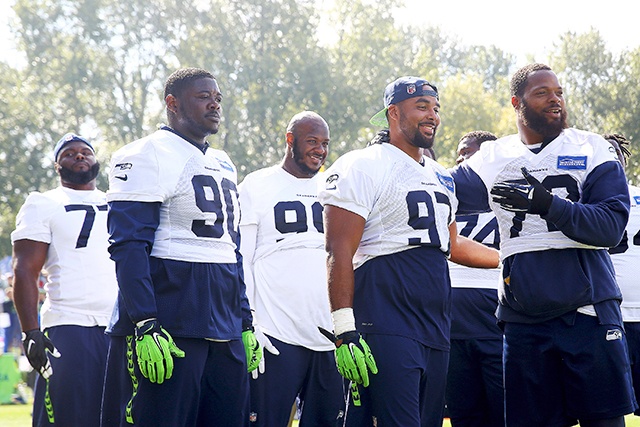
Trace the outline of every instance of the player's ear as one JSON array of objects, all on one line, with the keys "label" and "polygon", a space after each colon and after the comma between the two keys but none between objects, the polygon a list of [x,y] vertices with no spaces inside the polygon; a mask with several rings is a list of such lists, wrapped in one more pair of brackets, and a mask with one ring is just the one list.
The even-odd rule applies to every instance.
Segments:
[{"label": "player's ear", "polygon": [[520,101],[517,96],[512,96],[511,101],[511,103],[515,110],[518,110],[520,105]]},{"label": "player's ear", "polygon": [[391,119],[392,119],[396,121],[398,120],[399,114],[398,106],[396,104],[392,104],[388,106],[387,115],[387,119],[390,123]]},{"label": "player's ear", "polygon": [[172,94],[168,94],[165,99],[165,102],[168,113],[169,112],[176,114],[178,110],[178,101],[176,97]]},{"label": "player's ear", "polygon": [[286,136],[286,143],[288,147],[292,149],[293,148],[294,136],[292,132],[287,132],[285,136]]}]

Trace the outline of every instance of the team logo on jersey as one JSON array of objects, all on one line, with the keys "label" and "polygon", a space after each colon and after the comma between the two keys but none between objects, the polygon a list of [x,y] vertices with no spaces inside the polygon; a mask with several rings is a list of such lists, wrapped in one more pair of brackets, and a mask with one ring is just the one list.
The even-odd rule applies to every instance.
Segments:
[{"label": "team logo on jersey", "polygon": [[221,167],[229,171],[233,172],[234,170],[232,165],[226,161],[218,158],[216,158]]},{"label": "team logo on jersey", "polygon": [[557,169],[574,170],[583,170],[587,168],[587,156],[559,156],[557,162]]},{"label": "team logo on jersey", "polygon": [[439,181],[451,192],[454,192],[454,182],[452,177],[443,175],[439,173],[436,172],[436,176],[437,176]]},{"label": "team logo on jersey", "polygon": [[606,341],[622,340],[622,334],[621,330],[617,329],[612,329],[614,330],[608,330],[606,336]]},{"label": "team logo on jersey", "polygon": [[326,180],[326,190],[335,190],[337,187],[335,183],[338,180],[339,176],[338,174],[333,174],[329,176],[328,176]]},{"label": "team logo on jersey", "polygon": [[123,170],[127,170],[132,168],[132,163],[128,163],[120,163],[115,165],[114,168],[115,169]]}]

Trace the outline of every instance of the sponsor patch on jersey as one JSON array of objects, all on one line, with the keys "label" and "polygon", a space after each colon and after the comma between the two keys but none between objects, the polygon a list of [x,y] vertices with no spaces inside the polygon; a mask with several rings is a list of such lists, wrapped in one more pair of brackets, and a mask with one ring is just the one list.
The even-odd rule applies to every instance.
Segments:
[{"label": "sponsor patch on jersey", "polygon": [[438,179],[449,191],[454,192],[454,182],[452,177],[443,175],[439,173],[436,172]]},{"label": "sponsor patch on jersey", "polygon": [[557,169],[574,170],[583,170],[587,168],[587,156],[559,156],[557,162]]},{"label": "sponsor patch on jersey", "polygon": [[608,330],[606,336],[606,340],[608,341],[621,340],[622,338],[622,334],[621,330],[617,329],[612,329],[614,330]]},{"label": "sponsor patch on jersey", "polygon": [[326,182],[326,187],[325,185],[326,190],[334,190],[337,188],[335,182],[339,179],[339,175],[335,173],[327,177]]},{"label": "sponsor patch on jersey", "polygon": [[221,167],[227,170],[232,172],[234,171],[233,166],[226,161],[218,158],[216,158]]}]

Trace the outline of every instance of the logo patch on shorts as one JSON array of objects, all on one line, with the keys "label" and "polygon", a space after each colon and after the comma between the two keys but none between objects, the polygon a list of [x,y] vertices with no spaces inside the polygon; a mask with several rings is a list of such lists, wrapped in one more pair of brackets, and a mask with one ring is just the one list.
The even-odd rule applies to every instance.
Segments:
[{"label": "logo patch on shorts", "polygon": [[557,162],[557,169],[576,170],[583,170],[587,168],[587,156],[559,156]]},{"label": "logo patch on shorts", "polygon": [[606,341],[622,340],[622,334],[621,330],[617,329],[612,329],[614,330],[608,330],[606,336]]},{"label": "logo patch on shorts", "polygon": [[250,412],[249,416],[249,420],[252,424],[253,423],[257,422],[257,413],[255,412]]}]

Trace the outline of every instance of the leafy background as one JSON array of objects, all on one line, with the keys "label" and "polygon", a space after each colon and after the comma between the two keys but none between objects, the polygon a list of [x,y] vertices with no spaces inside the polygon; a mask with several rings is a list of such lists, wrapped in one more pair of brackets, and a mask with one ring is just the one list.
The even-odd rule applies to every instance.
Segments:
[{"label": "leafy background", "polygon": [[[93,139],[105,170],[113,150],[154,130],[164,119],[161,97],[163,82],[172,71],[182,66],[204,67],[214,73],[224,94],[222,130],[209,141],[228,152],[239,169],[239,180],[252,171],[278,162],[284,153],[284,130],[292,114],[308,108],[321,114],[330,125],[332,141],[328,164],[346,151],[364,146],[377,130],[368,124],[368,118],[381,108],[383,86],[402,74],[423,75],[440,89],[442,124],[438,132],[435,150],[441,163],[452,167],[458,139],[468,131],[483,129],[502,135],[516,132],[514,115],[509,100],[508,80],[515,70],[516,56],[494,46],[464,45],[435,27],[400,26],[390,11],[402,5],[402,0],[336,0],[326,17],[332,23],[332,44],[321,43],[316,30],[322,17],[313,0],[205,0],[186,2],[163,0],[16,0],[13,9],[17,17],[11,24],[21,61],[0,62],[0,149],[0,258],[11,255],[10,232],[15,228],[15,215],[29,191],[43,191],[57,186],[51,152],[56,140],[69,130],[81,133]],[[640,100],[640,47],[614,53],[608,50],[600,33],[595,29],[582,33],[563,33],[543,60],[555,70],[565,88],[571,125],[599,133],[622,132],[634,143],[640,136],[637,117]],[[639,183],[640,163],[633,156],[627,170],[630,182]],[[97,185],[106,190],[107,183],[103,172]]]}]

